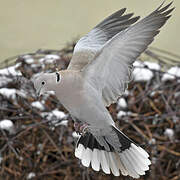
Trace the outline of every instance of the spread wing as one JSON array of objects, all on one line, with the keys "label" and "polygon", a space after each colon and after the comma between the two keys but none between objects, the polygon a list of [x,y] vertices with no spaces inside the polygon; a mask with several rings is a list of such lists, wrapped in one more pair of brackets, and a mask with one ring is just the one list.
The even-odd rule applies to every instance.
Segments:
[{"label": "spread wing", "polygon": [[80,70],[81,69],[87,64],[94,59],[94,58],[100,51],[106,42],[119,32],[124,30],[134,23],[139,19],[139,17],[135,17],[131,18],[133,15],[133,13],[128,14],[124,15],[124,14],[126,10],[125,8],[116,12],[110,16],[108,17],[100,23],[94,28],[85,36],[81,38],[75,46],[73,56],[70,63],[68,67],[68,69],[76,70]]},{"label": "spread wing", "polygon": [[159,33],[159,29],[163,26],[170,16],[169,14],[173,11],[174,8],[170,9],[169,8],[172,3],[171,3],[166,6],[162,8],[163,4],[148,16],[141,20],[124,31],[122,31],[115,36],[108,42],[106,44],[103,48],[98,56],[90,63],[84,67],[83,72],[88,81],[93,84],[95,88],[99,89],[102,93],[102,97],[106,106],[108,106],[113,103],[117,101],[118,97],[122,95],[127,87],[127,85],[131,78],[132,64],[137,58],[148,46],[154,39],[155,36]]}]

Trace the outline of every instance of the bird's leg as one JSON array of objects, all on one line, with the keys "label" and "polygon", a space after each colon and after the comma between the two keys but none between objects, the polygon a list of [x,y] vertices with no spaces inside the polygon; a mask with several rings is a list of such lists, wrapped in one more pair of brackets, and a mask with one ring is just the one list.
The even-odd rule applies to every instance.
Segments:
[{"label": "bird's leg", "polygon": [[72,116],[71,116],[74,121],[74,127],[77,134],[85,134],[85,132],[86,132],[89,125],[86,123],[84,123],[77,119],[76,117]]},{"label": "bird's leg", "polygon": [[88,126],[88,125],[89,124],[85,123],[81,125],[80,126],[80,132],[82,132],[82,134],[85,134],[87,130]]},{"label": "bird's leg", "polygon": [[88,125],[87,123],[78,122],[74,122],[74,127],[77,134],[83,134],[87,131]]}]

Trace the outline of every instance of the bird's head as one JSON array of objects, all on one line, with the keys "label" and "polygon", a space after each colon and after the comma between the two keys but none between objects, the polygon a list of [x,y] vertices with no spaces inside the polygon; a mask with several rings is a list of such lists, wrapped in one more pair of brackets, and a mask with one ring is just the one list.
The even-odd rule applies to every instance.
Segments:
[{"label": "bird's head", "polygon": [[32,78],[32,81],[34,85],[34,87],[38,96],[39,96],[49,91],[54,91],[54,88],[57,83],[60,83],[61,79],[61,74],[58,72],[54,72],[56,73],[42,73]]}]

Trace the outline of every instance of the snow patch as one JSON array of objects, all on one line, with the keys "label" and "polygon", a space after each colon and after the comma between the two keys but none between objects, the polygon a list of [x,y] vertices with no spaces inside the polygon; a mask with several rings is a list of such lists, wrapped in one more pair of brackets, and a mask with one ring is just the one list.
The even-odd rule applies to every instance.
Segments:
[{"label": "snow patch", "polygon": [[174,66],[176,67],[172,67],[166,72],[168,73],[165,73],[162,77],[162,81],[172,80],[176,78],[174,77],[180,77],[180,67]]},{"label": "snow patch", "polygon": [[23,58],[25,63],[30,64],[34,63],[34,60],[31,55],[24,55]]},{"label": "snow patch", "polygon": [[149,69],[156,70],[160,70],[160,65],[154,62],[145,61],[144,63]]},{"label": "snow patch", "polygon": [[[135,66],[133,73],[132,71],[133,78],[134,76],[134,81],[138,81],[136,82],[143,81],[148,81],[152,79],[154,75],[152,71],[150,70],[160,70],[161,66],[160,68],[160,65],[154,62],[144,61],[146,62],[136,61],[133,64],[134,68]],[[146,66],[149,68],[148,70],[146,67]]]},{"label": "snow patch", "polygon": [[32,106],[42,111],[43,109],[44,111],[44,107],[42,103],[38,101],[35,101],[31,103]]},{"label": "snow patch", "polygon": [[50,112],[42,112],[41,114],[42,118],[46,118],[48,120],[52,120],[53,116],[54,115]]},{"label": "snow patch", "polygon": [[135,61],[133,64],[134,67],[144,67],[144,66],[143,62],[139,61]]},{"label": "snow patch", "polygon": [[117,115],[117,119],[121,119],[121,117],[126,116],[130,116],[134,114],[130,111],[124,112],[126,111],[119,111]]},{"label": "snow patch", "polygon": [[59,119],[63,119],[67,117],[65,113],[62,111],[60,111],[56,109],[51,112]]},{"label": "snow patch", "polygon": [[39,143],[41,144],[38,144],[38,151],[35,153],[38,155],[40,155],[43,149],[43,144]]},{"label": "snow patch", "polygon": [[22,62],[17,63],[15,64],[15,68],[19,68],[22,64]]},{"label": "snow patch", "polygon": [[45,58],[46,59],[59,59],[60,57],[60,56],[53,54],[55,55],[52,54],[48,54],[50,55],[46,55]]},{"label": "snow patch", "polygon": [[6,97],[8,98],[15,99],[16,97],[16,89],[15,89],[1,88],[0,90],[0,94],[1,94]]},{"label": "snow patch", "polygon": [[10,67],[2,69],[0,69],[0,74],[5,75],[10,75],[17,76],[21,76],[22,75],[20,71],[16,70],[16,66],[10,66]]},{"label": "snow patch", "polygon": [[67,118],[67,115],[63,112],[56,109],[51,112],[45,112],[41,113],[41,115],[42,117],[48,119],[46,120],[50,121],[50,123],[57,127],[57,126],[61,125],[66,126],[68,125],[68,120],[64,119]]},{"label": "snow patch", "polygon": [[119,111],[117,115],[117,118],[120,119],[122,117],[127,115],[127,112],[123,111]]},{"label": "snow patch", "polygon": [[155,90],[157,91],[153,91],[150,93],[150,97],[153,97],[157,94],[162,94],[164,92],[160,90]]},{"label": "snow patch", "polygon": [[168,128],[164,131],[164,135],[168,137],[169,139],[173,139],[174,135],[174,130],[170,128]]},{"label": "snow patch", "polygon": [[63,125],[64,126],[68,126],[68,120],[64,120],[56,124],[56,126]]},{"label": "snow patch", "polygon": [[12,81],[12,79],[8,78],[5,76],[0,76],[0,87],[6,86],[8,83]]},{"label": "snow patch", "polygon": [[60,56],[51,54],[52,55],[47,55],[43,58],[39,59],[39,62],[42,63],[50,64],[55,62],[55,60],[60,59]]},{"label": "snow patch", "polygon": [[119,98],[117,105],[118,105],[118,108],[122,108],[123,109],[127,108],[127,103],[125,99],[123,98]]},{"label": "snow patch", "polygon": [[17,93],[20,97],[21,96],[25,98],[26,96],[26,94],[21,91],[17,90],[12,88],[13,89],[5,88],[1,88],[0,90],[0,94],[1,94],[7,98],[15,100],[16,98]]},{"label": "snow patch", "polygon": [[149,144],[155,144],[156,143],[156,139],[154,138],[153,138],[149,140]]},{"label": "snow patch", "polygon": [[0,129],[9,131],[10,134],[14,134],[15,132],[15,130],[13,122],[10,120],[4,119],[6,120],[1,120],[0,123]]},{"label": "snow patch", "polygon": [[156,164],[158,160],[156,157],[152,157],[151,160],[152,164]]},{"label": "snow patch", "polygon": [[24,59],[28,59],[33,57],[32,56],[28,54],[27,54],[23,56]]},{"label": "snow patch", "polygon": [[136,67],[132,73],[133,77],[134,77],[134,81],[138,81],[136,82],[143,81],[148,81],[152,79],[153,77],[154,76],[152,71],[148,69],[144,68],[139,67],[141,68]]},{"label": "snow patch", "polygon": [[30,172],[27,176],[27,180],[34,178],[36,175],[34,172]]},{"label": "snow patch", "polygon": [[32,58],[28,58],[30,59],[25,59],[25,61],[27,64],[31,64],[34,63],[34,59]]}]

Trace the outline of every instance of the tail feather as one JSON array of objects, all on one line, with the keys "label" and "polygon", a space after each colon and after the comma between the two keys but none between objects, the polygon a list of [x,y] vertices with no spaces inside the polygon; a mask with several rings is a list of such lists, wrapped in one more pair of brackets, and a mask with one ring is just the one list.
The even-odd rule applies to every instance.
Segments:
[{"label": "tail feather", "polygon": [[119,154],[120,158],[126,169],[128,173],[128,175],[134,178],[139,178],[139,176],[136,172],[131,164],[131,163],[128,158],[125,154],[124,152]]},{"label": "tail feather", "polygon": [[104,173],[105,171],[106,174],[110,174],[109,162],[109,158],[108,160],[107,157],[108,155],[106,151],[102,150],[100,151],[101,161],[101,167]]},{"label": "tail feather", "polygon": [[96,171],[99,171],[100,169],[100,153],[98,149],[94,149],[92,153],[92,159],[91,164],[92,168]]},{"label": "tail feather", "polygon": [[126,154],[126,158],[127,156],[130,161],[132,165],[134,170],[135,170],[137,174],[141,175],[145,175],[145,173],[144,168],[141,167],[141,163],[140,165],[139,162],[136,161],[136,159],[132,154],[130,150],[126,150],[125,152]]},{"label": "tail feather", "polygon": [[114,152],[110,152],[108,153],[109,155],[110,163],[110,167],[112,172],[114,176],[119,176],[120,175],[119,171],[119,167],[117,165],[117,160],[115,159]]},{"label": "tail feather", "polygon": [[79,144],[78,146],[79,147],[75,149],[75,156],[80,159],[82,159],[82,156],[84,153],[85,148],[83,144]]},{"label": "tail feather", "polygon": [[82,163],[85,167],[89,167],[91,162],[92,156],[92,150],[88,148],[86,148],[82,153],[81,160],[82,158]]},{"label": "tail feather", "polygon": [[[120,131],[114,127],[112,127],[113,131],[117,134],[117,136],[119,139],[119,146],[114,147],[113,144],[106,140],[106,136],[111,136],[111,134],[104,136],[98,138],[104,138],[102,139],[104,140],[100,142],[106,141],[106,145],[104,146],[101,145],[94,135],[89,132],[87,132],[79,138],[79,139],[76,146],[75,152],[75,156],[80,159],[82,163],[85,167],[89,167],[91,164],[91,166],[95,171],[99,171],[101,168],[104,173],[108,174],[112,173],[115,176],[119,176],[120,172],[125,176],[129,175],[130,176],[134,178],[139,178],[141,174],[142,175],[145,175],[145,171],[149,170],[149,166],[151,163],[149,159],[148,160],[149,156],[147,152],[139,146],[137,145],[124,134]],[[116,147],[120,147],[120,149],[116,149]],[[109,137],[108,140],[110,139]]]},{"label": "tail feather", "polygon": [[122,174],[122,175],[127,176],[128,174],[128,173],[124,165],[120,159],[120,155],[116,153],[114,153],[114,157],[115,156],[117,161],[117,165],[119,168]]}]

